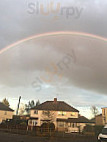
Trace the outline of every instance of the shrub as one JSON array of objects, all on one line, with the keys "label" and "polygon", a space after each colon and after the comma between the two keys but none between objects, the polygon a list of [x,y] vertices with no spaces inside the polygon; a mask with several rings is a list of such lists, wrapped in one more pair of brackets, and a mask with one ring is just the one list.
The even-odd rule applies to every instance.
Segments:
[{"label": "shrub", "polygon": [[100,134],[104,126],[95,126],[95,135],[98,136],[99,132]]},{"label": "shrub", "polygon": [[100,132],[101,134],[102,128],[105,126],[96,126],[86,125],[84,128],[83,133],[86,133],[84,134],[89,133],[94,133],[97,137]]},{"label": "shrub", "polygon": [[85,133],[86,132],[95,132],[95,127],[90,125],[86,125],[84,128],[83,132]]}]

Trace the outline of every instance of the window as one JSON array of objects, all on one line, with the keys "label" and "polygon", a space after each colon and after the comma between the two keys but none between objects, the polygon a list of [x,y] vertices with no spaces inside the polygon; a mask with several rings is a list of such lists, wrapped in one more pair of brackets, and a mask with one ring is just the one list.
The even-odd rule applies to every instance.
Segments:
[{"label": "window", "polygon": [[49,111],[43,111],[42,114],[48,116],[52,113]]},{"label": "window", "polygon": [[75,123],[69,123],[68,126],[73,128],[77,127],[77,124]]},{"label": "window", "polygon": [[105,108],[103,112],[104,112],[104,116],[105,114]]},{"label": "window", "polygon": [[58,122],[58,127],[64,127],[64,122]]},{"label": "window", "polygon": [[72,127],[72,123],[69,123],[68,126],[71,127]]},{"label": "window", "polygon": [[36,110],[35,109],[34,114],[38,114],[38,110]]},{"label": "window", "polygon": [[103,128],[102,130],[102,134],[107,135],[107,128]]},{"label": "window", "polygon": [[60,111],[59,110],[58,115],[63,116],[67,115],[66,114],[66,112]]},{"label": "window", "polygon": [[73,128],[77,127],[77,123],[72,123],[71,126]]},{"label": "window", "polygon": [[104,116],[103,118],[104,122],[106,122],[106,118]]},{"label": "window", "polygon": [[37,125],[37,121],[33,120],[33,126],[36,126]]},{"label": "window", "polygon": [[71,116],[75,116],[75,112],[73,112],[72,111]]}]

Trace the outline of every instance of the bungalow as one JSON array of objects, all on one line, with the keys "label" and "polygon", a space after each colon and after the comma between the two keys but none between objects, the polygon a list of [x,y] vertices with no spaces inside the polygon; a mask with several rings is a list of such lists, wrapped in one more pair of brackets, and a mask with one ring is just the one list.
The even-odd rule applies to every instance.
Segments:
[{"label": "bungalow", "polygon": [[56,130],[58,131],[73,132],[77,132],[81,131],[82,132],[84,127],[87,126],[85,125],[90,123],[90,121],[88,119],[83,116],[81,116],[79,115],[79,111],[63,101],[57,101],[57,98],[54,98],[54,101],[47,101],[37,106],[36,106],[30,110],[30,119],[28,121],[28,126],[32,126],[30,127],[37,126],[41,126],[45,123],[49,122],[53,124],[54,124]]},{"label": "bungalow", "polygon": [[0,102],[0,123],[2,123],[2,121],[7,120],[9,120],[13,118],[13,114],[14,110],[13,110],[7,106]]}]

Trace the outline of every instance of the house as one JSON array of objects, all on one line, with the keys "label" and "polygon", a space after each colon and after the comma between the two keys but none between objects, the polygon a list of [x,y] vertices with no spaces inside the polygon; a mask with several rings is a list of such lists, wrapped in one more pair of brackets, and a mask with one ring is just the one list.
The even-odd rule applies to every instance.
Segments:
[{"label": "house", "polygon": [[105,125],[103,123],[103,119],[102,114],[100,114],[96,116],[95,119],[95,124],[100,126]]},{"label": "house", "polygon": [[29,120],[30,116],[31,115],[20,115],[20,120]]},{"label": "house", "polygon": [[30,114],[30,118],[28,122],[28,126],[32,126],[30,127],[37,126],[42,126],[45,122],[45,124],[49,122],[53,124],[54,124],[56,130],[59,131],[73,132],[77,132],[82,131],[86,124],[90,124],[90,121],[86,118],[84,116],[80,116],[79,113],[79,111],[68,104],[66,102],[62,101],[57,101],[57,98],[54,98],[54,101],[47,101],[31,109]]},{"label": "house", "polygon": [[102,117],[103,125],[107,124],[107,107],[103,107],[102,110]]},{"label": "house", "polygon": [[96,122],[95,117],[93,118],[91,118],[90,121],[92,123],[95,125]]},{"label": "house", "polygon": [[13,114],[14,110],[13,110],[7,106],[0,102],[0,123],[5,120],[9,120],[13,118]]}]

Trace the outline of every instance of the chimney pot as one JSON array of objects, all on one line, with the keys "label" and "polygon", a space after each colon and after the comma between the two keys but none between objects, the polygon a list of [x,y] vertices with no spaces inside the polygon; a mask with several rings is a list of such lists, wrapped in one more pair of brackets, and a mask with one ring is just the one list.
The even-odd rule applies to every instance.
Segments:
[{"label": "chimney pot", "polygon": [[57,102],[57,98],[54,98],[54,102],[56,103]]}]

